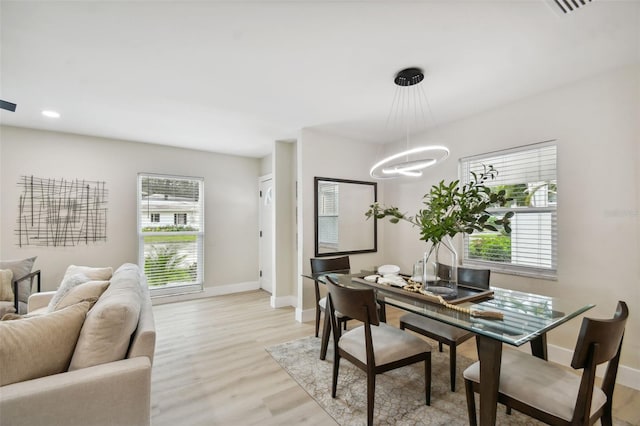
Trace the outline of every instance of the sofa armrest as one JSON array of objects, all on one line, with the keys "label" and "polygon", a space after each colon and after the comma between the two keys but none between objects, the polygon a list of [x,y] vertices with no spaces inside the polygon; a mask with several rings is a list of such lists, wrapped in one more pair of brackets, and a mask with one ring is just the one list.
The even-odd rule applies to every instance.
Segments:
[{"label": "sofa armrest", "polygon": [[13,384],[0,387],[0,424],[16,426],[92,425],[96,426],[131,425],[150,425],[151,362],[147,357],[136,357]]},{"label": "sofa armrest", "polygon": [[41,270],[36,270],[24,276],[20,277],[13,277],[12,283],[14,295],[14,307],[17,313],[21,313],[19,308],[20,298],[19,296],[21,288],[20,287],[20,283],[29,279],[28,294],[31,294],[33,290],[33,282],[35,277],[37,284],[37,292],[41,291]]},{"label": "sofa armrest", "polygon": [[56,293],[55,291],[45,292],[35,293],[29,296],[28,303],[28,308],[27,312],[29,313],[34,311],[34,310],[42,308],[48,306],[50,301]]}]

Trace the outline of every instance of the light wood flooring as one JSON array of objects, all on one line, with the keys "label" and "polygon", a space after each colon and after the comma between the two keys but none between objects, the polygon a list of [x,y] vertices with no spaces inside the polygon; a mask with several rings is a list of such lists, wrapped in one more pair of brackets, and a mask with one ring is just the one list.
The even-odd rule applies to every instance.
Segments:
[{"label": "light wood flooring", "polygon": [[[272,309],[269,305],[269,294],[262,291],[244,293],[154,306],[157,340],[152,379],[152,424],[156,426],[235,425],[336,425],[334,421],[271,357],[264,349],[268,346],[312,335],[314,331],[314,322],[300,324],[295,321],[293,308]],[[640,392],[618,385],[614,400],[614,415],[634,425],[640,425]],[[458,347],[459,354],[476,360],[474,338]],[[400,311],[388,307],[387,315],[389,323],[397,326]]]}]

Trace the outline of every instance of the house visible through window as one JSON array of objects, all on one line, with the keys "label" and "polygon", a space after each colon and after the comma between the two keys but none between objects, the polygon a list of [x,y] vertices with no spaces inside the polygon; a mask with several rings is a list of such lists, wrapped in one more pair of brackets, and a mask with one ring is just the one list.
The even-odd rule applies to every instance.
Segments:
[{"label": "house visible through window", "polygon": [[484,166],[493,165],[498,172],[496,179],[485,182],[494,191],[504,190],[512,200],[506,207],[490,206],[487,210],[495,217],[501,217],[506,211],[513,211],[514,215],[511,220],[512,233],[508,235],[502,228],[498,232],[486,231],[464,236],[464,263],[486,266],[496,270],[518,274],[551,278],[556,277],[557,261],[557,218],[556,212],[558,191],[556,167],[556,145],[553,141],[461,159],[461,184],[469,183],[471,172],[481,173]]},{"label": "house visible through window", "polygon": [[153,295],[180,293],[202,290],[203,280],[204,202],[203,178],[199,178],[146,174],[138,174],[138,225],[139,247],[139,264],[143,265],[148,284]]}]

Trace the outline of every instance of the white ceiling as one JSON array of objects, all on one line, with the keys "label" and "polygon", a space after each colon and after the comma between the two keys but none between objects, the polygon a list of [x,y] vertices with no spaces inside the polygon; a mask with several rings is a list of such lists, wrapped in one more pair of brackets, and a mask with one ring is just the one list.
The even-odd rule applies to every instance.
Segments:
[{"label": "white ceiling", "polygon": [[[269,154],[273,140],[296,139],[301,128],[313,127],[341,136],[380,144],[392,137],[384,131],[395,89],[393,75],[403,67],[418,66],[425,69],[425,88],[436,124],[458,119],[619,66],[640,61],[640,1],[598,0],[562,17],[545,0],[337,1],[272,0],[228,1],[1,1],[0,98],[18,104],[16,112],[0,112],[2,124],[161,144],[255,157]],[[50,108],[63,114],[59,119],[44,118],[39,112]]]}]

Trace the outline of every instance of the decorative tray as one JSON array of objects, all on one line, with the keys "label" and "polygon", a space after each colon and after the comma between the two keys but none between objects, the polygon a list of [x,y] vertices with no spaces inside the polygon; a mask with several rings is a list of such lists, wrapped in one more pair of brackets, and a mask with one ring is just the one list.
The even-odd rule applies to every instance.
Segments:
[{"label": "decorative tray", "polygon": [[[392,285],[384,284],[366,280],[362,277],[353,277],[352,280],[359,283],[375,288],[383,289],[386,291],[400,295],[407,296],[420,300],[436,304],[440,304],[439,298],[421,293],[407,290],[401,287],[397,287]],[[491,290],[486,290],[476,289],[458,285],[458,297],[451,299],[446,299],[446,303],[453,305],[460,304],[466,302],[471,302],[489,299],[493,297],[494,292]]]}]

